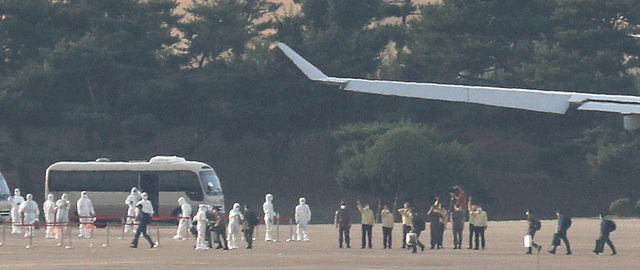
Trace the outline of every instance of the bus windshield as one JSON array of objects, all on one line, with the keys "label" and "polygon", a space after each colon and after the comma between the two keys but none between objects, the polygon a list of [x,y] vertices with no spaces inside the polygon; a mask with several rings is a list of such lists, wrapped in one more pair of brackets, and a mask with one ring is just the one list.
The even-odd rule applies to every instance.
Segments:
[{"label": "bus windshield", "polygon": [[218,195],[222,194],[222,190],[219,179],[218,178],[214,170],[207,170],[205,171],[200,172],[200,176],[202,183],[203,188],[209,196],[210,195]]}]

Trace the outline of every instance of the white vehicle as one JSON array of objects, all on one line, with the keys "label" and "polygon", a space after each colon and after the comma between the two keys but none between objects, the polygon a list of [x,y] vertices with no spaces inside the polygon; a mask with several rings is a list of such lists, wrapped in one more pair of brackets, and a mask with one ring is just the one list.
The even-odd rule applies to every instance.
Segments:
[{"label": "white vehicle", "polygon": [[10,191],[5,179],[4,178],[0,172],[0,218],[2,222],[6,222],[10,221],[10,215],[11,205],[8,201],[8,198],[11,196]]},{"label": "white vehicle", "polygon": [[79,198],[81,191],[86,191],[94,206],[97,216],[124,216],[128,209],[124,202],[132,187],[138,187],[142,192],[146,192],[154,208],[155,216],[178,216],[180,209],[177,202],[180,197],[185,197],[188,203],[197,208],[197,204],[206,204],[214,206],[219,206],[224,210],[224,194],[219,180],[213,168],[205,163],[193,161],[187,161],[183,158],[172,156],[155,156],[148,161],[111,162],[103,158],[90,162],[58,162],[53,164],[46,170],[45,189],[45,194],[53,193],[57,199],[64,193],[68,194],[72,206],[70,210],[71,215],[76,212],[75,203]]}]

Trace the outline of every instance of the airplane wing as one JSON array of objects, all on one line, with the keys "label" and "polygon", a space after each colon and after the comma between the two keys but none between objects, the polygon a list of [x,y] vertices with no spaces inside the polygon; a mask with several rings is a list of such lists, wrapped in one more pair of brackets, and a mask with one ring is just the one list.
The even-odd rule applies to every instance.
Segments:
[{"label": "airplane wing", "polygon": [[492,106],[558,114],[565,114],[570,107],[575,107],[579,110],[617,113],[623,116],[624,129],[633,130],[640,128],[640,96],[593,94],[585,93],[493,87],[457,85],[377,80],[329,77],[294,51],[284,43],[276,44],[309,79],[322,83],[340,86],[343,90],[366,93],[426,99],[480,104]]}]

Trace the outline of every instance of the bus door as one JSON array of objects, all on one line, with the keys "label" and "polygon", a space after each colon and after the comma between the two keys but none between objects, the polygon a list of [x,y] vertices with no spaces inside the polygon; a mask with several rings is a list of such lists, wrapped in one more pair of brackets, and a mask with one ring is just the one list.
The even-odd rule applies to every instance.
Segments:
[{"label": "bus door", "polygon": [[148,193],[148,198],[152,204],[154,211],[154,215],[159,215],[159,175],[152,173],[141,173],[139,176],[139,181],[138,185],[142,191]]}]

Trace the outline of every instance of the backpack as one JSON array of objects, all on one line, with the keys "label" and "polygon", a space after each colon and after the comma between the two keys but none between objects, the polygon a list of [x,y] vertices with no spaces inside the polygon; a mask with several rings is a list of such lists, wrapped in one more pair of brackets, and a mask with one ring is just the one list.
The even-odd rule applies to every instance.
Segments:
[{"label": "backpack", "polygon": [[564,217],[563,218],[562,229],[566,230],[567,229],[571,227],[572,223],[571,217],[566,216]]},{"label": "backpack", "polygon": [[414,226],[416,227],[415,230],[420,232],[425,230],[426,229],[425,222],[420,216],[417,215],[413,217],[413,224],[415,224]]},{"label": "backpack", "polygon": [[537,219],[533,219],[532,222],[532,228],[536,231],[537,231],[541,229],[541,225],[542,225],[540,221]]},{"label": "backpack", "polygon": [[611,220],[607,220],[605,221],[606,223],[606,228],[605,228],[608,232],[612,232],[616,230],[617,227],[615,222]]}]

